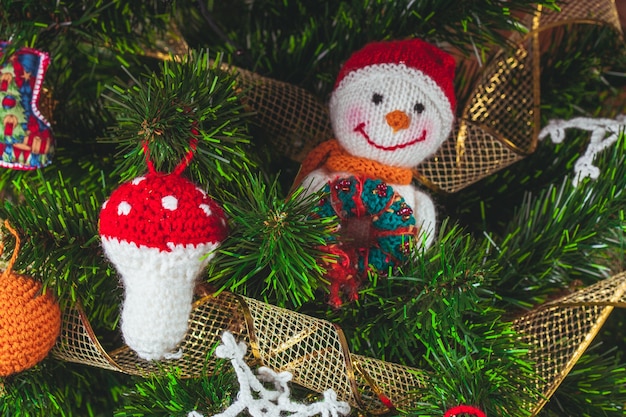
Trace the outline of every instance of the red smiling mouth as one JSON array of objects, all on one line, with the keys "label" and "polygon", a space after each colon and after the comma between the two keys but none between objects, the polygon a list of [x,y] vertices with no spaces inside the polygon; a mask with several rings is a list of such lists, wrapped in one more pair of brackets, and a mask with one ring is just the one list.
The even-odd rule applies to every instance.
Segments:
[{"label": "red smiling mouth", "polygon": [[419,142],[426,140],[426,130],[422,131],[421,135],[417,138],[407,142],[391,146],[386,147],[378,144],[374,142],[364,130],[365,125],[364,121],[355,127],[353,131],[360,133],[366,140],[370,145],[382,150],[389,151],[393,151],[407,147]]}]

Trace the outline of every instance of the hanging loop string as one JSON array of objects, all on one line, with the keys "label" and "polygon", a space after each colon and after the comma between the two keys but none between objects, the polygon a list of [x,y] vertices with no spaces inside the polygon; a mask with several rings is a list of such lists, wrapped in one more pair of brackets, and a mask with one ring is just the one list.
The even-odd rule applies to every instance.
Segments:
[{"label": "hanging loop string", "polygon": [[[179,164],[175,168],[173,172],[174,175],[180,175],[188,166],[190,162],[193,157],[194,153],[197,148],[198,140],[196,136],[200,133],[195,127],[196,123],[195,121],[191,130],[192,136],[190,140],[189,149]],[[150,152],[147,140],[143,142],[143,149],[147,166],[150,173],[155,173],[156,171],[154,164],[150,157]]]},{"label": "hanging loop string", "polygon": [[[7,265],[7,267],[0,277],[4,278],[12,274],[12,269],[15,262],[19,253],[21,241],[17,232],[10,224],[9,220],[5,220],[4,225],[15,238],[16,239],[15,246],[12,256]],[[5,245],[3,240],[0,244],[0,256],[4,251]]]},{"label": "hanging loop string", "polygon": [[[190,141],[190,148],[181,161],[175,168],[173,172],[174,175],[179,175],[186,169],[190,162],[197,147],[198,140],[194,137]],[[150,158],[150,153],[147,141],[143,143],[143,148],[146,160],[147,167],[150,173],[155,173],[156,170],[152,161]]]},{"label": "hanging loop string", "polygon": [[[195,136],[190,139],[190,149],[185,155],[180,163],[176,167],[174,171],[174,175],[179,175],[186,169],[190,162],[197,147],[198,140]],[[197,135],[199,132],[194,128],[192,128],[192,134]]]},{"label": "hanging loop string", "polygon": [[150,173],[155,173],[156,171],[153,163],[150,158],[150,153],[148,145],[148,141],[146,139],[143,144],[143,149],[147,166]]},{"label": "hanging loop string", "polygon": [[481,410],[475,407],[467,405],[459,405],[449,409],[444,415],[444,417],[450,417],[459,416],[463,414],[468,414],[472,415],[476,417],[486,417],[486,414]]}]

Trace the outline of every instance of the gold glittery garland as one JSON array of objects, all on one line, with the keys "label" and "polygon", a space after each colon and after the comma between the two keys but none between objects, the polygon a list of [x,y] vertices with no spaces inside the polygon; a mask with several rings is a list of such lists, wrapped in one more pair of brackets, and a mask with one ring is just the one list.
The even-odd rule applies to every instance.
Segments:
[{"label": "gold glittery garland", "polygon": [[[101,345],[80,305],[65,311],[61,336],[51,353],[55,358],[135,375],[145,375],[161,372],[169,367],[177,367],[183,377],[197,377],[212,370],[217,362],[211,352],[220,342],[222,333],[227,330],[251,347],[246,360],[252,364],[267,366],[276,371],[288,371],[292,373],[294,383],[320,393],[328,389],[334,389],[339,399],[371,414],[383,414],[393,407],[400,409],[412,409],[420,399],[415,393],[416,388],[428,388],[428,372],[351,353],[341,329],[332,323],[227,292],[216,295],[205,295],[194,303],[187,334],[180,346],[183,353],[182,358],[153,362],[142,360],[126,345],[107,353]],[[520,335],[520,345],[530,346],[529,358],[535,363],[536,388],[546,398],[527,407],[536,416],[587,348],[615,307],[626,308],[626,271],[537,308],[514,321],[514,327]]]},{"label": "gold glittery garland", "polygon": [[435,154],[416,168],[416,178],[431,188],[450,193],[458,191],[524,158],[536,149],[540,127],[540,65],[547,43],[554,43],[553,31],[573,27],[580,29],[581,25],[606,26],[613,28],[620,39],[623,37],[615,4],[610,0],[589,0],[564,3],[560,12],[544,10],[539,6],[534,15],[527,17],[525,26],[531,30],[523,37],[516,33],[510,40],[517,46],[512,51],[498,50],[482,71],[456,121],[451,135]]},{"label": "gold glittery garland", "polygon": [[537,379],[536,383],[545,398],[530,406],[535,416],[558,388],[598,333],[614,308],[626,308],[626,271],[539,307],[514,321],[514,327],[521,336],[521,341],[530,346],[530,358],[535,364]]},{"label": "gold glittery garland", "polygon": [[416,399],[413,393],[416,387],[425,387],[427,377],[424,372],[400,365],[351,354],[342,330],[332,323],[223,291],[218,295],[205,295],[194,303],[187,334],[179,346],[183,353],[183,357],[155,362],[141,359],[126,345],[107,353],[98,340],[81,306],[77,305],[65,311],[61,336],[51,355],[60,360],[84,364],[134,375],[145,375],[161,372],[169,367],[179,368],[181,377],[196,377],[213,370],[217,360],[212,355],[213,349],[219,344],[224,331],[229,331],[239,340],[247,343],[251,348],[246,359],[249,363],[267,366],[275,370],[288,371],[293,374],[293,382],[316,392],[334,389],[340,400],[346,401],[353,406],[373,414],[387,413],[391,404],[396,407],[410,407]]}]

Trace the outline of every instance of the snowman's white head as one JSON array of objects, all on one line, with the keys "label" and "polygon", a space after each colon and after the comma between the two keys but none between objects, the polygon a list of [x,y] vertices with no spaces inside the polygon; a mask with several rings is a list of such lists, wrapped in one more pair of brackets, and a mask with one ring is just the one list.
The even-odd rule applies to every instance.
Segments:
[{"label": "snowman's white head", "polygon": [[330,101],[330,116],[336,138],[343,148],[352,155],[369,159],[388,165],[400,167],[414,167],[434,153],[449,134],[453,123],[455,102],[453,85],[455,62],[451,56],[432,45],[418,39],[399,41],[371,43],[351,56],[340,71]]}]

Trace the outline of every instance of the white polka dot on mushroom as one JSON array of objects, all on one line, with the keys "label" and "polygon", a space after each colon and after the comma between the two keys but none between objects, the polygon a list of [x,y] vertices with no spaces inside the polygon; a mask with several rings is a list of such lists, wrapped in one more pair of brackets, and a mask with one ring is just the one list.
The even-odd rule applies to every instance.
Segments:
[{"label": "white polka dot on mushroom", "polygon": [[208,217],[210,217],[212,214],[212,212],[209,206],[210,205],[204,204],[200,204],[199,207],[206,215]]},{"label": "white polka dot on mushroom", "polygon": [[120,202],[117,208],[117,214],[121,216],[122,215],[128,215],[130,212],[132,207],[128,202],[124,201],[123,201],[121,202]]},{"label": "white polka dot on mushroom", "polygon": [[166,196],[162,198],[161,202],[163,208],[169,210],[173,211],[177,209],[178,205],[178,200],[176,197],[169,195],[171,196]]},{"label": "white polka dot on mushroom", "polygon": [[141,183],[144,179],[145,181],[145,177],[140,176],[135,178],[130,182],[134,185],[137,185]]}]

